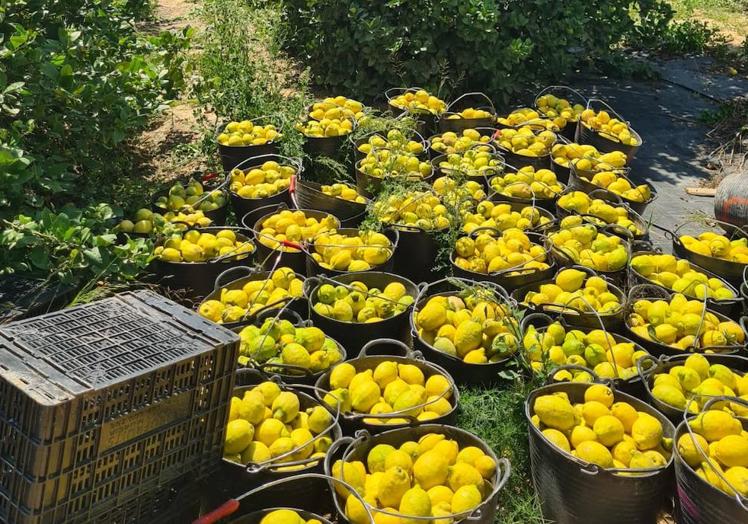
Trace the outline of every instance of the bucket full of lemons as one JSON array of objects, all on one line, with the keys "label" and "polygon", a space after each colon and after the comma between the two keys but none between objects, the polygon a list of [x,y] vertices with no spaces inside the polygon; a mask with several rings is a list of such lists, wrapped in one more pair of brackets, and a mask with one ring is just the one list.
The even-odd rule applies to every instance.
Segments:
[{"label": "bucket full of lemons", "polygon": [[520,287],[512,293],[512,297],[521,307],[531,312],[541,312],[562,318],[567,324],[595,329],[603,326],[611,332],[623,327],[625,296],[624,292],[610,280],[583,266],[572,266],[573,267],[560,268],[552,278]]},{"label": "bucket full of lemons", "polygon": [[[491,127],[482,127],[477,129],[473,128],[464,129],[460,132],[455,132],[449,131],[431,136],[428,140],[430,157],[433,158],[439,155],[446,154],[462,153],[472,148],[476,148],[480,151],[490,151],[494,148],[492,138],[496,130]],[[485,145],[485,149],[480,148]]]},{"label": "bucket full of lemons", "polygon": [[350,273],[332,277],[320,276],[307,279],[305,291],[310,307],[309,316],[316,325],[332,335],[344,345],[352,357],[356,356],[367,341],[381,338],[394,339],[410,343],[409,333],[408,314],[420,289],[411,281],[397,274],[374,271],[367,271],[359,273]]},{"label": "bucket full of lemons", "polygon": [[283,137],[280,130],[279,122],[268,116],[261,116],[253,119],[229,122],[220,128],[216,136],[216,140],[224,172],[228,173],[239,164],[250,158],[263,155],[279,153],[279,144]]},{"label": "bucket full of lemons", "polygon": [[403,183],[412,182],[420,182],[430,183],[434,173],[431,163],[416,155],[396,149],[380,148],[375,148],[363,158],[355,164],[356,186],[358,192],[368,198],[372,198],[380,194],[387,182],[398,181]]},{"label": "bucket full of lemons", "polygon": [[578,215],[583,217],[585,221],[601,227],[606,227],[610,231],[628,240],[644,244],[649,241],[649,228],[647,222],[639,214],[634,211],[617,196],[598,190],[594,190],[588,194],[568,187],[556,202],[556,210],[558,218],[563,218],[570,215]]},{"label": "bucket full of lemons", "polygon": [[151,265],[159,283],[173,289],[186,289],[195,296],[201,297],[211,292],[213,283],[220,273],[231,267],[251,265],[255,257],[256,245],[245,233],[244,229],[222,226],[210,226],[205,228],[191,229],[186,231],[173,233],[158,240],[154,252],[154,258]]},{"label": "bucket full of lemons", "polygon": [[457,238],[451,258],[454,276],[477,281],[489,281],[499,285],[508,291],[548,278],[556,272],[555,263],[548,250],[544,237],[537,233],[523,231],[517,228],[510,228],[503,231],[487,227],[475,228],[469,235]]},{"label": "bucket full of lemons", "polygon": [[618,114],[612,107],[602,100],[594,98],[589,100],[586,109],[580,114],[575,141],[581,144],[589,144],[594,146],[601,152],[621,151],[630,162],[635,156],[643,142],[642,138],[623,117]]},{"label": "bucket full of lemons", "polygon": [[336,486],[333,496],[336,509],[341,518],[353,524],[366,524],[370,522],[364,510],[370,511],[376,522],[393,518],[400,522],[474,522],[480,524],[491,524],[494,520],[499,495],[510,474],[510,464],[506,458],[497,458],[493,451],[481,439],[470,433],[454,427],[437,424],[427,424],[411,428],[394,429],[375,435],[362,430],[355,438],[345,437],[333,444],[325,464],[327,474],[344,480],[354,486],[356,492],[363,497],[364,505],[348,491]]},{"label": "bucket full of lemons", "polygon": [[[635,212],[641,215],[646,209],[657,197],[657,193],[654,187],[646,181],[638,185],[629,175],[628,169],[616,168],[608,170],[600,170],[599,166],[603,161],[599,159],[588,160],[583,159],[571,166],[571,173],[568,184],[574,189],[589,193],[596,191],[612,199],[619,199]],[[587,171],[581,170],[588,164],[592,167]]]},{"label": "bucket full of lemons", "polygon": [[494,126],[496,115],[496,110],[491,100],[486,94],[479,92],[471,92],[463,94],[448,104],[444,112],[440,115],[438,124],[440,132],[461,132],[465,129],[472,129],[482,127],[488,128]]},{"label": "bucket full of lemons", "polygon": [[253,157],[237,165],[229,174],[229,192],[232,206],[237,217],[242,217],[252,211],[265,206],[282,204],[291,205],[290,189],[293,177],[299,175],[302,170],[301,160],[280,155],[273,154]]},{"label": "bucket full of lemons", "polygon": [[341,405],[341,424],[344,434],[353,434],[360,429],[365,429],[373,434],[405,426],[412,426],[424,423],[437,424],[454,424],[459,401],[459,392],[450,375],[442,368],[435,364],[427,362],[420,353],[414,352],[403,342],[391,339],[376,339],[368,342],[362,349],[358,358],[338,364],[322,376],[316,384],[320,391],[330,391],[326,396],[317,395],[319,399],[333,406]]},{"label": "bucket full of lemons", "polygon": [[748,522],[748,422],[740,419],[722,407],[726,404],[748,411],[748,402],[742,398],[719,396],[709,400],[698,415],[688,417],[678,425],[675,436],[675,472],[677,488],[676,507],[676,516],[679,522],[690,524],[716,524],[728,522]]},{"label": "bucket full of lemons", "polygon": [[516,317],[516,305],[501,286],[488,282],[479,282],[453,277],[440,280],[424,287],[417,298],[410,320],[414,348],[422,353],[428,361],[436,363],[448,371],[458,384],[487,384],[499,381],[499,374],[513,358],[519,346],[519,323]]},{"label": "bucket full of lemons", "polygon": [[706,300],[690,299],[683,294],[669,292],[660,287],[645,284],[632,287],[629,291],[625,311],[625,326],[627,335],[647,349],[654,356],[690,353],[720,353],[724,354],[737,353],[745,348],[746,333],[738,322],[708,308]]},{"label": "bucket full of lemons", "polygon": [[576,127],[582,113],[587,106],[588,100],[579,92],[567,86],[553,85],[545,88],[536,95],[533,105],[541,116],[554,122],[563,136],[569,140],[573,140],[576,132]]},{"label": "bucket full of lemons", "polygon": [[352,228],[342,228],[322,232],[312,240],[309,246],[309,253],[307,259],[307,276],[323,275],[334,276],[350,273],[370,271],[388,272],[392,270],[394,262],[394,255],[396,251],[399,239],[399,232],[394,229],[386,229],[381,232]]},{"label": "bucket full of lemons", "polygon": [[665,509],[673,478],[672,450],[675,428],[666,417],[641,400],[603,384],[559,383],[538,388],[530,394],[525,404],[525,413],[529,428],[531,467],[536,492],[542,494],[541,505],[544,518],[562,524],[602,522],[614,524],[656,522],[658,513]]},{"label": "bucket full of lemons", "polygon": [[295,312],[300,322],[299,314],[306,315],[308,309],[303,291],[304,276],[298,274],[286,267],[279,267],[272,271],[257,271],[245,266],[238,266],[226,270],[216,278],[213,291],[204,298],[197,308],[198,314],[207,319],[220,324],[230,329],[244,322],[254,320],[261,314],[283,309]]},{"label": "bucket full of lemons", "polygon": [[151,203],[153,211],[163,215],[166,222],[177,222],[182,221],[192,226],[197,225],[188,219],[183,219],[184,215],[191,215],[199,212],[210,220],[209,225],[224,225],[227,217],[227,194],[225,188],[225,183],[219,183],[215,179],[215,175],[196,172],[189,177],[176,181],[168,188],[157,192],[153,195]]},{"label": "bucket full of lemons", "polygon": [[498,174],[489,180],[489,199],[493,201],[503,200],[546,209],[552,212],[556,212],[556,201],[566,189],[565,185],[558,180],[554,172],[547,168],[538,168],[531,166],[525,166],[518,169],[505,163],[503,172]]},{"label": "bucket full of lemons", "polygon": [[[711,398],[728,395],[748,398],[748,358],[738,355],[705,354],[696,353],[689,355],[681,355],[662,357],[650,361],[644,360],[638,368],[644,384],[648,401],[671,420],[675,425],[683,420],[684,413],[697,414]],[[746,417],[748,410],[738,404],[723,403],[713,406],[713,409],[723,408],[739,417]]]},{"label": "bucket full of lemons", "polygon": [[558,139],[556,133],[545,125],[534,123],[526,123],[511,127],[507,127],[497,130],[493,137],[494,142],[508,163],[519,168],[530,166],[537,170],[551,168],[551,150]]},{"label": "bucket full of lemons", "polygon": [[385,93],[389,108],[396,114],[404,114],[417,120],[417,131],[424,136],[428,136],[436,131],[440,115],[446,111],[447,107],[446,102],[421,87],[396,87],[388,89]]},{"label": "bucket full of lemons", "polygon": [[359,161],[369,154],[375,149],[388,149],[402,152],[414,155],[420,158],[427,158],[429,146],[429,141],[422,136],[418,131],[409,129],[400,129],[394,128],[386,131],[373,131],[357,138],[354,141],[354,160]]}]

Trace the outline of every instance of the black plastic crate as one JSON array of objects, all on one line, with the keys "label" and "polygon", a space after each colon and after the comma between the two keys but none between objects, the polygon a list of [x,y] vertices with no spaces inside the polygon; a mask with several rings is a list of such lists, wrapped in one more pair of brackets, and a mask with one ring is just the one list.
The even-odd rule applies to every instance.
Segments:
[{"label": "black plastic crate", "polygon": [[139,507],[146,511],[146,501],[185,477],[195,480],[208,475],[220,461],[238,350],[237,335],[154,293],[143,291],[123,294],[94,303],[0,326],[0,521],[31,523],[87,521],[103,508],[114,514],[129,506],[128,515],[137,515]]}]

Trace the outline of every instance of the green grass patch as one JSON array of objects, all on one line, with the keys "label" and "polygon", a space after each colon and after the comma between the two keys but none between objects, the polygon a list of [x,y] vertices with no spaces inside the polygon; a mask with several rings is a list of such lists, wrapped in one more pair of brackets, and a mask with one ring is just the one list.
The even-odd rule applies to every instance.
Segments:
[{"label": "green grass patch", "polygon": [[538,498],[535,493],[531,478],[527,423],[524,414],[524,402],[534,385],[518,379],[513,383],[508,383],[507,389],[487,388],[462,388],[460,398],[460,411],[457,425],[462,428],[475,434],[485,441],[499,457],[507,457],[511,463],[511,475],[507,484],[499,495],[499,506],[495,522],[505,524],[540,524],[546,522],[541,514]]}]

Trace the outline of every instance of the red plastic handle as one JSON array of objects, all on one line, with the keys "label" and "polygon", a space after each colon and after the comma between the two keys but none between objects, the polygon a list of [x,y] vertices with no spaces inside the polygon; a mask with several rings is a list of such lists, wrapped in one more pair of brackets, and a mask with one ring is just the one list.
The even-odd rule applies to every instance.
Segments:
[{"label": "red plastic handle", "polygon": [[206,182],[213,179],[217,177],[219,175],[218,174],[214,172],[212,173],[205,173],[202,177],[202,181]]},{"label": "red plastic handle", "polygon": [[295,193],[296,183],[296,175],[292,175],[290,180],[289,191],[291,193]]},{"label": "red plastic handle", "polygon": [[501,129],[499,129],[493,134],[492,138],[495,139],[499,139],[502,134],[502,133]]},{"label": "red plastic handle", "polygon": [[234,513],[239,508],[240,504],[239,500],[233,498],[228,500],[216,509],[194,520],[192,524],[212,524]]},{"label": "red plastic handle", "polygon": [[296,249],[300,251],[302,250],[302,246],[300,244],[293,242],[285,240],[284,240],[280,242],[283,246],[292,248]]}]

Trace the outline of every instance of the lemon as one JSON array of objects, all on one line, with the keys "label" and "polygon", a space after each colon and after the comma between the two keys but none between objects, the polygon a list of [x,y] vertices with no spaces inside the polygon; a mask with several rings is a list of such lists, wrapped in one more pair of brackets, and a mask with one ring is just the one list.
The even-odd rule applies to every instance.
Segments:
[{"label": "lemon", "polygon": [[442,398],[435,396],[427,397],[425,409],[435,413],[439,416],[442,416],[448,413],[452,410],[452,406],[449,401],[442,397]]},{"label": "lemon", "polygon": [[563,450],[567,452],[571,451],[569,442],[565,435],[562,432],[552,428],[549,428],[542,431],[543,435],[553,444]]},{"label": "lemon", "polygon": [[313,438],[313,436],[309,430],[305,428],[297,428],[292,431],[290,437],[293,442],[294,447],[298,449],[294,456],[293,456],[295,460],[302,460],[308,458],[313,453],[314,449],[313,444],[309,444]]},{"label": "lemon", "polygon": [[452,499],[454,492],[448,487],[444,485],[437,485],[427,490],[427,493],[431,501],[432,508],[443,503],[451,504]]},{"label": "lemon", "polygon": [[423,409],[422,405],[426,402],[425,389],[419,386],[411,386],[399,396],[397,398],[392,406],[394,412],[401,412],[404,414],[414,416],[418,416]]},{"label": "lemon", "polygon": [[434,374],[427,379],[425,385],[426,391],[428,396],[442,396],[446,399],[450,398],[451,394],[451,389],[450,384],[446,377],[440,374]]},{"label": "lemon", "polygon": [[575,423],[575,414],[573,408],[569,402],[556,395],[543,395],[536,398],[533,408],[536,415],[538,415],[542,423],[549,427],[564,431],[572,428]]},{"label": "lemon", "polygon": [[393,446],[386,444],[378,444],[372,448],[367,456],[367,461],[368,471],[372,473],[385,471],[385,461],[388,455],[396,450]]},{"label": "lemon", "polygon": [[329,411],[322,406],[316,406],[308,413],[307,426],[314,434],[320,434],[332,424],[332,416]]},{"label": "lemon", "polygon": [[587,425],[592,427],[597,419],[603,416],[610,414],[610,410],[603,404],[597,401],[584,402],[582,409],[582,415]]},{"label": "lemon", "polygon": [[557,285],[564,291],[571,292],[578,290],[581,286],[587,276],[586,272],[574,269],[564,269],[558,273],[555,280]]},{"label": "lemon", "polygon": [[444,305],[432,299],[418,312],[416,319],[418,326],[428,331],[436,330],[447,321],[447,312]]},{"label": "lemon", "polygon": [[588,441],[597,441],[597,435],[591,427],[579,425],[573,428],[571,432],[570,437],[571,444],[575,449],[578,448],[581,443]]},{"label": "lemon", "polygon": [[339,405],[342,412],[347,412],[351,410],[351,402],[350,393],[347,389],[339,388],[331,391],[324,396],[323,401],[324,403],[334,409]]},{"label": "lemon", "polygon": [[600,384],[596,384],[589,387],[585,390],[584,397],[585,402],[596,401],[602,403],[606,408],[610,408],[613,404],[614,398],[613,394],[609,387]]},{"label": "lemon", "polygon": [[247,391],[239,403],[237,411],[237,416],[248,421],[254,425],[258,424],[263,420],[265,411],[264,398],[258,391]]},{"label": "lemon", "polygon": [[377,365],[377,366],[374,370],[373,379],[380,388],[385,388],[389,383],[398,378],[398,370],[397,363],[392,361],[384,361]]},{"label": "lemon", "polygon": [[300,517],[298,513],[292,510],[285,509],[281,509],[270,512],[260,520],[260,524],[305,524],[304,519]]},{"label": "lemon", "polygon": [[713,457],[717,459],[721,464],[727,467],[733,467],[737,466],[744,467],[748,466],[748,438],[741,435],[728,435],[717,441],[714,447]]},{"label": "lemon", "polygon": [[[697,372],[702,380],[708,378],[709,374],[709,367],[710,369],[709,361],[702,355],[697,353],[689,356],[685,361],[684,366]],[[699,320],[700,323],[700,317]]]},{"label": "lemon", "polygon": [[425,378],[423,373],[420,368],[412,364],[398,364],[398,374],[400,379],[410,385],[418,385],[423,386]]},{"label": "lemon", "polygon": [[480,448],[473,446],[468,446],[461,449],[458,454],[456,458],[456,462],[464,462],[474,466],[476,460],[485,454]]},{"label": "lemon", "polygon": [[395,467],[385,471],[379,484],[378,498],[382,506],[398,507],[404,494],[410,487],[410,479],[407,471],[399,467]]},{"label": "lemon", "polygon": [[[347,462],[343,463],[340,459],[333,464],[332,471],[332,476],[342,480],[349,484],[359,493],[364,493],[366,477],[366,470],[364,464],[359,461]],[[335,491],[342,497],[347,497],[349,494],[349,490],[340,484],[335,482]]]},{"label": "lemon", "polygon": [[419,455],[424,453],[434,448],[436,444],[446,439],[443,434],[434,433],[430,433],[421,437],[418,442],[418,447]]},{"label": "lemon", "polygon": [[481,324],[472,320],[470,321],[462,322],[457,328],[454,337],[454,344],[458,356],[463,358],[471,351],[476,349],[481,345],[483,332]]},{"label": "lemon", "polygon": [[253,390],[258,392],[262,394],[264,399],[264,403],[266,406],[270,407],[275,399],[281,392],[280,387],[274,382],[270,381],[266,381],[256,386]]},{"label": "lemon", "polygon": [[224,454],[237,454],[242,452],[250,443],[254,436],[254,426],[244,419],[237,419],[229,422],[226,429],[226,434],[224,446]]},{"label": "lemon", "polygon": [[736,378],[733,372],[727,367],[723,365],[719,364],[714,364],[709,367],[709,376],[718,380],[723,384],[733,390],[735,390],[737,385],[736,382]]},{"label": "lemon", "polygon": [[652,396],[664,403],[682,410],[686,408],[687,400],[681,391],[669,385],[663,384],[657,385],[652,389]]},{"label": "lemon", "polygon": [[449,471],[449,464],[447,459],[441,454],[433,450],[424,453],[417,458],[413,466],[413,475],[418,484],[425,489],[429,489],[442,484],[446,481]]},{"label": "lemon", "polygon": [[349,522],[353,524],[370,524],[370,517],[361,501],[354,494],[349,494],[346,499],[345,508],[345,514]]},{"label": "lemon", "polygon": [[273,418],[269,418],[262,421],[257,428],[255,436],[256,440],[262,443],[266,446],[271,446],[273,442],[280,438],[282,433],[286,430],[284,424],[280,420]]},{"label": "lemon", "polygon": [[613,458],[623,464],[624,466],[629,467],[633,453],[638,451],[634,442],[630,440],[622,440],[613,447],[612,454]]},{"label": "lemon", "polygon": [[391,405],[396,401],[399,396],[410,389],[409,384],[402,379],[398,378],[388,384],[384,389],[383,396],[386,402]]},{"label": "lemon", "polygon": [[299,400],[297,395],[288,391],[283,391],[274,400],[271,408],[273,412],[273,417],[284,423],[290,423],[297,415],[299,411]]},{"label": "lemon", "polygon": [[709,446],[707,441],[701,435],[694,433],[692,438],[691,434],[685,433],[678,439],[677,446],[678,452],[686,463],[695,468],[705,459],[704,453],[708,453]]},{"label": "lemon", "polygon": [[598,418],[594,423],[593,430],[597,436],[597,440],[604,445],[611,448],[613,446],[622,440],[624,433],[624,426],[617,418],[611,415],[605,415]]},{"label": "lemon", "polygon": [[639,416],[632,426],[631,434],[639,450],[648,450],[656,448],[662,442],[663,431],[662,424],[655,417],[643,412],[639,412]]},{"label": "lemon", "polygon": [[637,411],[629,404],[625,402],[615,402],[610,408],[611,414],[620,420],[624,427],[625,433],[630,433],[634,422],[638,417]]},{"label": "lemon", "polygon": [[372,380],[368,380],[361,383],[357,384],[355,388],[350,389],[352,409],[361,412],[368,412],[370,408],[378,402],[381,392],[379,386]]},{"label": "lemon", "polygon": [[387,455],[385,462],[385,469],[389,469],[397,466],[409,472],[413,469],[413,461],[409,454],[403,451],[399,450],[395,450]]},{"label": "lemon", "polygon": [[461,486],[470,485],[482,486],[483,478],[479,471],[475,467],[463,462],[458,462],[449,468],[448,479],[449,486],[453,491],[457,491]]},{"label": "lemon", "polygon": [[409,454],[413,460],[417,459],[419,455],[419,444],[414,441],[407,441],[400,445],[399,449]]},{"label": "lemon", "polygon": [[[431,516],[431,501],[426,491],[420,487],[416,486],[407,490],[402,496],[399,506],[399,512],[404,515],[412,516],[425,517]],[[409,519],[401,518],[402,524],[421,524],[422,521],[418,519]]]},{"label": "lemon", "polygon": [[441,440],[434,445],[430,450],[438,453],[442,455],[450,465],[455,464],[457,456],[459,452],[459,446],[457,442],[453,440]]},{"label": "lemon", "polygon": [[585,441],[576,447],[577,456],[582,460],[592,463],[604,468],[608,468],[613,467],[613,458],[609,450],[605,446],[598,442],[594,441]]},{"label": "lemon", "polygon": [[726,479],[732,487],[736,489],[742,496],[748,496],[748,469],[744,467],[730,467],[724,474]]},{"label": "lemon", "polygon": [[491,457],[487,455],[483,455],[475,461],[474,466],[479,472],[484,479],[490,479],[494,474],[496,470],[496,463]]},{"label": "lemon", "polygon": [[482,500],[481,493],[475,485],[465,485],[456,490],[451,502],[451,509],[452,513],[457,514],[469,511],[479,505]]},{"label": "lemon", "polygon": [[379,511],[372,511],[374,519],[374,524],[401,524],[401,520],[400,517],[389,515],[383,512],[397,514],[398,510],[394,508],[386,507]]},{"label": "lemon", "polygon": [[725,411],[711,410],[699,414],[690,424],[694,431],[701,435],[710,443],[720,440],[729,435],[740,435],[742,430],[742,426],[738,420]]}]

